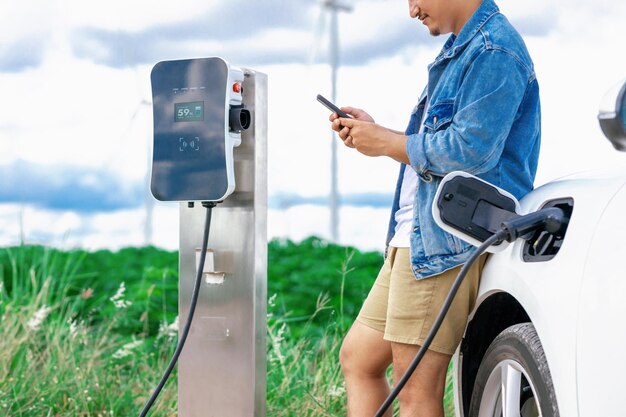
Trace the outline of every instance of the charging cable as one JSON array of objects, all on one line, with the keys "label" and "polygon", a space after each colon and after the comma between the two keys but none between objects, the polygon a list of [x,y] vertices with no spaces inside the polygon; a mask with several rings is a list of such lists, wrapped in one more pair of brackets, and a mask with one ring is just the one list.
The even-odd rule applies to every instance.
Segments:
[{"label": "charging cable", "polygon": [[207,210],[202,245],[201,255],[198,267],[190,305],[184,329],[179,338],[178,344],[160,381],[149,399],[144,406],[139,416],[145,417],[155,401],[169,377],[178,360],[183,348],[191,326],[195,311],[199,294],[200,287],[202,280],[202,274],[206,257],[212,212],[212,208],[217,204],[213,202],[203,202],[202,204]]},{"label": "charging cable", "polygon": [[461,269],[450,290],[424,342],[402,377],[376,413],[374,417],[382,417],[398,395],[419,364],[437,333],[444,319],[463,280],[476,260],[492,245],[504,240],[511,242],[529,235],[532,232],[542,227],[549,232],[554,233],[558,231],[565,220],[563,211],[559,208],[554,207],[544,209],[506,221],[502,222],[499,229],[476,249]]}]

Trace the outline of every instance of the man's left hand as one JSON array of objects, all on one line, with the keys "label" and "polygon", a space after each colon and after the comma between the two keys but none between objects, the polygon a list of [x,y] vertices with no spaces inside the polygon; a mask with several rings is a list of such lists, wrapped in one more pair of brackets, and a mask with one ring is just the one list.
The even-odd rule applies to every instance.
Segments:
[{"label": "man's left hand", "polygon": [[388,156],[400,162],[409,163],[406,151],[406,136],[397,132],[393,131],[375,123],[352,119],[340,118],[339,121],[342,126],[349,131],[344,140],[344,144],[349,147],[353,147],[362,154],[373,157],[378,156]]}]

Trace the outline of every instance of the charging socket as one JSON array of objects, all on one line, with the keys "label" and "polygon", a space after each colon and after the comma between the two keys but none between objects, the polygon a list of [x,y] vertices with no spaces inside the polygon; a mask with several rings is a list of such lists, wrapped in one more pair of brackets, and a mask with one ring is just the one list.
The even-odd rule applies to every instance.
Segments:
[{"label": "charging socket", "polygon": [[541,209],[556,207],[563,211],[564,222],[559,230],[553,233],[543,230],[536,230],[531,237],[525,241],[523,249],[522,259],[526,262],[544,262],[553,259],[561,249],[574,207],[574,200],[570,197],[548,200],[546,203],[541,206]]}]

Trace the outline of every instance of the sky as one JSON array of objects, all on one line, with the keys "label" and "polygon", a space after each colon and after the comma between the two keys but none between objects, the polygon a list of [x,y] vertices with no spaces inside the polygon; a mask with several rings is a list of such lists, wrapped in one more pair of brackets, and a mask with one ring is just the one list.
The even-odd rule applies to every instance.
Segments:
[{"label": "sky", "polygon": [[[269,82],[269,161],[268,184],[270,198],[268,236],[298,240],[312,234],[328,237],[329,215],[324,203],[330,188],[330,134],[327,111],[314,100],[318,92],[330,97],[330,69],[328,63],[328,17],[315,0],[149,1],[145,0],[92,2],[74,0],[24,1],[0,4],[0,139],[0,244],[41,243],[62,247],[115,248],[145,244],[145,211],[152,130],[150,69],[161,60],[221,56],[232,65],[267,73]],[[542,147],[536,186],[573,172],[626,164],[626,156],[614,150],[599,129],[596,117],[603,94],[626,77],[626,59],[623,42],[626,37],[626,3],[614,1],[549,0],[525,2],[502,0],[497,3],[524,38],[533,59],[540,86],[542,106]],[[337,104],[364,108],[382,125],[402,130],[427,78],[426,66],[434,59],[447,36],[431,37],[420,22],[409,18],[406,0],[356,0],[349,3],[354,9],[339,16],[340,58]],[[340,243],[382,251],[398,164],[386,158],[369,158],[339,146],[339,189],[346,203],[340,211]],[[151,243],[171,250],[178,247],[178,209],[175,203],[155,202]]]}]

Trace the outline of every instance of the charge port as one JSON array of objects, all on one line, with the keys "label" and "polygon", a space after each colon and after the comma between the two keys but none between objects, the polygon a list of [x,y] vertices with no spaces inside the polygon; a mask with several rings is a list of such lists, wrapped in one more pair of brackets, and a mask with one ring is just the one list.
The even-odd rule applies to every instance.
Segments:
[{"label": "charge port", "polygon": [[251,115],[249,110],[245,109],[243,105],[231,105],[229,113],[229,126],[231,131],[238,133],[249,128],[251,123]]},{"label": "charge port", "polygon": [[547,208],[556,207],[563,210],[565,222],[557,232],[551,233],[544,230],[537,230],[530,239],[526,240],[523,249],[523,260],[526,262],[544,262],[553,259],[559,251],[563,243],[565,236],[573,210],[574,202],[573,198],[568,197],[547,201],[540,209]]}]

